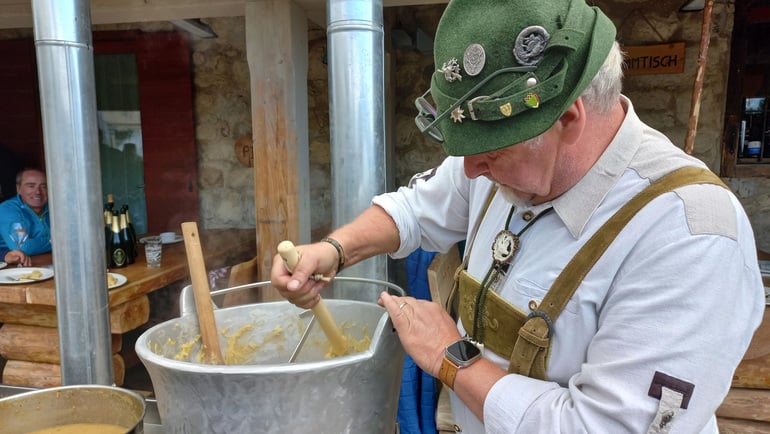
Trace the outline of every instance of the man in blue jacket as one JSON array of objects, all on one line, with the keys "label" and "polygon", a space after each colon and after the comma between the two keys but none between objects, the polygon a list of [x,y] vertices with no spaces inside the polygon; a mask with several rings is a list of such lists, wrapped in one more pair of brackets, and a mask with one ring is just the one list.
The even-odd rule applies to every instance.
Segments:
[{"label": "man in blue jacket", "polygon": [[51,252],[51,241],[46,174],[42,170],[34,168],[26,168],[19,172],[16,179],[16,196],[0,203],[0,253],[13,250],[19,250],[26,255],[36,255]]}]

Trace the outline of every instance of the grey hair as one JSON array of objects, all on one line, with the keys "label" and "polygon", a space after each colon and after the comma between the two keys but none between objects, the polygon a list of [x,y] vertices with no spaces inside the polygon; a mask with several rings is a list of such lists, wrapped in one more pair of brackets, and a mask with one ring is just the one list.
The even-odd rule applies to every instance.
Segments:
[{"label": "grey hair", "polygon": [[623,70],[624,54],[620,48],[619,42],[615,41],[608,54],[601,68],[588,86],[581,95],[586,105],[593,110],[599,113],[606,113],[616,104],[622,90]]},{"label": "grey hair", "polygon": [[23,168],[17,172],[16,179],[16,183],[17,185],[21,185],[22,177],[25,172],[32,171],[39,172],[45,175],[46,173],[45,171],[39,168],[35,167],[25,167]]}]

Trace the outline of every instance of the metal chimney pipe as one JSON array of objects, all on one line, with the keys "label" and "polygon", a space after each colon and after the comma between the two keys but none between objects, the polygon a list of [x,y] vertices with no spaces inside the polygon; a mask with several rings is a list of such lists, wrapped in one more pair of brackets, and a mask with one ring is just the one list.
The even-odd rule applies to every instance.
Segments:
[{"label": "metal chimney pipe", "polygon": [[[329,80],[332,197],[332,226],[338,227],[350,221],[370,205],[372,196],[386,191],[386,165],[384,71],[384,40],[382,0],[329,0],[327,4],[328,25],[327,29]],[[341,275],[387,280],[387,257],[379,256],[362,262],[343,271]]]},{"label": "metal chimney pipe", "polygon": [[56,285],[56,293],[62,380],[63,385],[86,384],[114,385],[110,338],[109,313],[106,278],[105,243],[102,214],[100,161],[99,157],[92,36],[89,0],[32,0],[32,8],[43,126],[44,145],[49,194],[49,204]]}]

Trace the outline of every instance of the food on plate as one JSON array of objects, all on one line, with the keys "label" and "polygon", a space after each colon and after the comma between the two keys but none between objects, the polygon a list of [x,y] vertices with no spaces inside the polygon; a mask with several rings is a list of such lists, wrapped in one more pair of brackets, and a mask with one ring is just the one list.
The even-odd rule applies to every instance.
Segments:
[{"label": "food on plate", "polygon": [[25,273],[17,276],[17,279],[22,280],[36,280],[42,278],[42,272],[39,270],[35,270],[28,273]]},{"label": "food on plate", "polygon": [[111,273],[107,273],[107,280],[108,288],[113,286],[117,284],[118,283],[118,279]]}]

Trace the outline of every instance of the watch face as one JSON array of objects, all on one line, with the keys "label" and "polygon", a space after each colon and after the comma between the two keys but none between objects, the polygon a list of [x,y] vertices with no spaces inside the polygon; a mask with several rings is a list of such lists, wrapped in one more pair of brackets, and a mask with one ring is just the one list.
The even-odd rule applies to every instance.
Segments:
[{"label": "watch face", "polygon": [[480,356],[480,350],[472,342],[465,340],[460,340],[448,346],[445,353],[455,362],[461,365],[474,360]]}]

